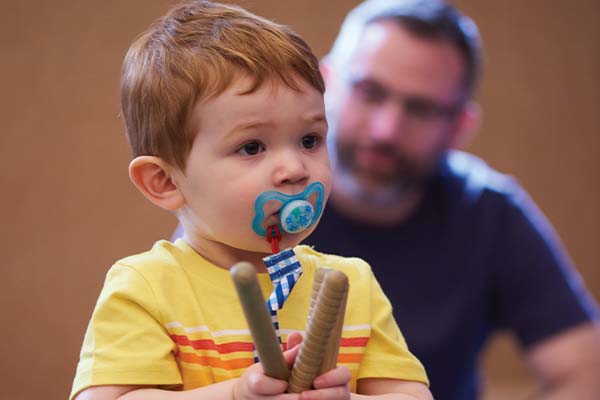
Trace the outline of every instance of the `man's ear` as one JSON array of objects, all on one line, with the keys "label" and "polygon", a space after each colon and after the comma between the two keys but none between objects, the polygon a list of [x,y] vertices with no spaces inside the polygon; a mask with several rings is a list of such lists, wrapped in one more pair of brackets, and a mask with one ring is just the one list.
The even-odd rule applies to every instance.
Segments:
[{"label": "man's ear", "polygon": [[457,126],[455,132],[449,145],[450,148],[462,149],[466,147],[478,132],[481,125],[482,117],[482,111],[480,105],[476,102],[472,100],[467,103],[458,117]]},{"label": "man's ear", "polygon": [[144,196],[154,204],[168,211],[174,211],[181,207],[185,201],[184,197],[175,183],[172,176],[175,169],[159,157],[149,156],[139,156],[132,160],[129,165],[129,177],[133,183]]}]

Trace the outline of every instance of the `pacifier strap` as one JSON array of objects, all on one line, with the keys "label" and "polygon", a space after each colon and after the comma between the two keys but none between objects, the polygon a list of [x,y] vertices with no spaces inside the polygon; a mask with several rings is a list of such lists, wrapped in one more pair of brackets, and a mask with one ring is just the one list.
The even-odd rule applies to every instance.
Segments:
[{"label": "pacifier strap", "polygon": [[279,247],[279,242],[281,239],[281,234],[277,225],[272,225],[267,228],[266,239],[266,241],[270,243],[271,245],[273,255],[274,254],[276,254],[280,252]]},{"label": "pacifier strap", "polygon": [[269,311],[274,329],[280,345],[282,344],[278,319],[277,311],[281,309],[288,298],[293,288],[303,272],[302,267],[293,249],[287,248],[280,252],[263,258],[263,260],[273,286],[273,290],[266,302],[266,306]]}]

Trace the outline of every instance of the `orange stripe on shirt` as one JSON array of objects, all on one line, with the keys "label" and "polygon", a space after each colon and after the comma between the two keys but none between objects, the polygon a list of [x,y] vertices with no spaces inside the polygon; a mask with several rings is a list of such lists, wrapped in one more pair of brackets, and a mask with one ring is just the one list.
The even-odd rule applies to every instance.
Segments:
[{"label": "orange stripe on shirt", "polygon": [[240,358],[227,360],[223,360],[217,357],[201,356],[195,354],[189,353],[180,352],[178,356],[181,360],[189,363],[202,365],[203,366],[209,366],[215,368],[221,368],[227,370],[234,370],[243,368],[247,368],[253,364],[254,364],[253,358],[250,357],[246,358]]},{"label": "orange stripe on shirt", "polygon": [[[182,352],[177,355],[181,360],[190,363],[217,368],[221,368],[227,370],[232,370],[246,368],[254,364],[253,358],[240,358],[228,360],[223,360],[217,357],[201,356],[195,354]],[[339,353],[337,362],[341,364],[360,364],[364,354],[349,354]]]},{"label": "orange stripe on shirt", "polygon": [[346,364],[350,364],[354,363],[359,365],[363,357],[363,354],[345,354],[341,353],[339,354],[338,355],[337,361],[340,365],[342,363]]},{"label": "orange stripe on shirt", "polygon": [[235,352],[253,352],[253,342],[230,342],[219,344],[215,343],[212,339],[201,339],[193,340],[184,335],[178,335],[172,334],[171,337],[178,345],[190,346],[196,350],[214,350],[221,354],[225,354]]},{"label": "orange stripe on shirt", "polygon": [[340,343],[340,347],[365,347],[369,341],[369,337],[358,337],[346,338],[342,337]]},{"label": "orange stripe on shirt", "polygon": [[[212,339],[203,339],[193,340],[184,335],[176,335],[174,334],[170,336],[179,345],[184,345],[189,346],[196,350],[214,350],[221,354],[226,354],[236,352],[253,352],[254,348],[252,342],[231,342],[219,344],[215,343]],[[253,364],[253,358],[240,358],[228,360],[223,360],[216,357],[200,356],[192,353],[180,352],[178,357],[186,362],[208,366],[222,368],[228,370],[245,368]],[[354,338],[341,338],[340,347],[350,348],[353,347],[366,347],[369,337],[356,337]],[[346,354],[340,353],[338,356],[338,363],[344,363],[348,364],[361,362],[363,354]],[[288,347],[285,341],[283,344],[284,351]]]},{"label": "orange stripe on shirt", "polygon": [[[358,337],[346,338],[342,337],[340,343],[340,347],[365,347],[369,341],[369,337]],[[287,351],[287,342],[283,342],[283,349]]]}]

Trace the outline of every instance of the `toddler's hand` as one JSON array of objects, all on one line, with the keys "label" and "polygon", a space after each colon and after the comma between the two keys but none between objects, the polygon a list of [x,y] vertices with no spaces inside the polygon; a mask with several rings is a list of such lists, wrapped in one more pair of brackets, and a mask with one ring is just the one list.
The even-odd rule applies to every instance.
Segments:
[{"label": "toddler's hand", "polygon": [[[306,391],[300,394],[300,400],[349,400],[350,396],[349,383],[351,379],[351,372],[345,367],[338,367],[318,377],[313,381],[314,390]],[[292,333],[288,338],[288,348],[293,349],[289,352],[285,352],[286,360],[291,369],[294,360],[297,356],[299,349],[297,345],[301,343],[302,339],[301,335],[297,333]],[[293,356],[289,361],[287,356]]]},{"label": "toddler's hand", "polygon": [[[233,400],[263,400],[267,399],[288,400],[299,400],[300,394],[286,394],[284,393],[288,386],[287,382],[266,376],[260,363],[258,363],[248,368],[234,385],[233,390]],[[288,337],[288,349],[284,354],[284,359],[290,368],[299,352],[299,344],[302,339],[301,335],[295,333]]]},{"label": "toddler's hand", "polygon": [[314,390],[306,391],[300,394],[300,400],[350,400],[350,394],[349,383],[351,379],[351,373],[346,367],[340,366],[324,374],[317,377],[313,382]]}]

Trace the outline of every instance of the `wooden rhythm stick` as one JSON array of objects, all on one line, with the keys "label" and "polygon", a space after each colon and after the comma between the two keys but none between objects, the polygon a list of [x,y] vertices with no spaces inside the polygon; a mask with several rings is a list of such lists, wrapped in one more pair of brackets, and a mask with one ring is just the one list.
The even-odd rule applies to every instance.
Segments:
[{"label": "wooden rhythm stick", "polygon": [[[320,373],[321,374],[335,368],[337,364],[337,360],[342,333],[347,299],[347,291],[345,296],[342,300],[336,323],[329,338],[329,340],[323,359],[323,364]],[[309,319],[312,314],[322,282],[327,272],[332,271],[330,268],[321,267],[316,270],[314,275],[311,296],[311,301],[309,311]]]},{"label": "wooden rhythm stick", "polygon": [[253,265],[247,262],[241,262],[236,264],[232,267],[230,272],[235,286],[250,330],[265,374],[274,378],[287,381],[290,373],[284,359],[271,318],[267,309]]},{"label": "wooden rhythm stick", "polygon": [[316,269],[313,279],[313,284],[311,294],[311,301],[309,307],[308,317],[310,318],[314,309],[322,283],[327,272],[332,270],[329,268],[325,268],[321,267]]},{"label": "wooden rhythm stick", "polygon": [[322,366],[319,375],[336,368],[339,349],[342,335],[348,292],[348,286],[344,292],[344,296],[341,301],[340,308],[338,312],[335,324],[331,332],[323,359]]},{"label": "wooden rhythm stick", "polygon": [[[331,270],[325,272],[317,297],[313,304],[305,336],[297,358],[294,364],[289,381],[288,392],[299,393],[312,388],[312,383],[322,370],[325,353],[334,351],[337,359],[337,348],[339,344],[339,337],[334,339],[333,334],[341,335],[341,326],[338,333],[333,331],[339,318],[344,319],[341,315],[342,304],[347,297],[348,287],[348,279],[342,271]],[[318,285],[319,276],[315,273],[315,281]],[[329,347],[335,345],[336,349],[331,349],[327,351]],[[327,362],[331,365],[331,359]],[[332,364],[335,366],[335,359]]]},{"label": "wooden rhythm stick", "polygon": [[323,268],[317,269],[313,284],[308,326],[298,357],[290,374],[284,359],[269,313],[266,308],[254,267],[250,263],[241,262],[234,265],[230,271],[265,374],[280,380],[289,380],[288,392],[297,393],[312,389],[312,383],[318,375],[335,367],[343,323],[345,307],[348,290],[348,281],[344,272]]}]

